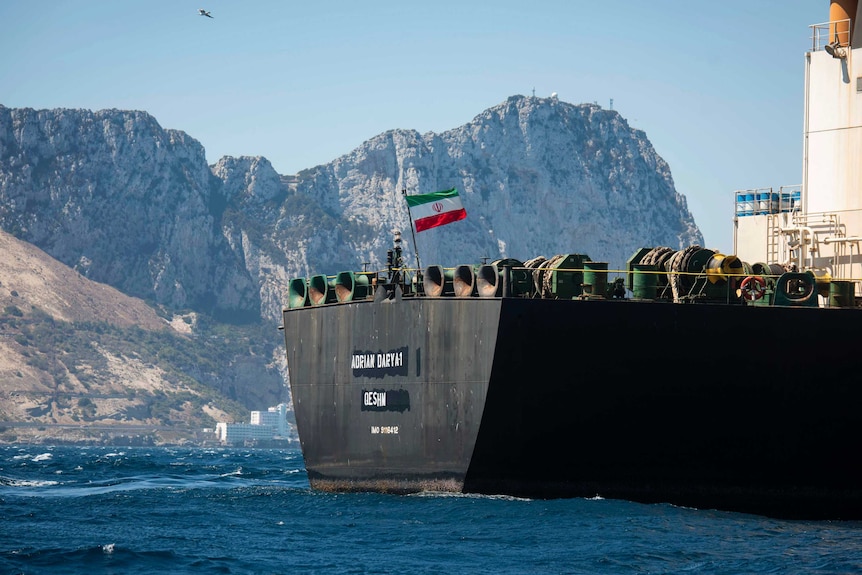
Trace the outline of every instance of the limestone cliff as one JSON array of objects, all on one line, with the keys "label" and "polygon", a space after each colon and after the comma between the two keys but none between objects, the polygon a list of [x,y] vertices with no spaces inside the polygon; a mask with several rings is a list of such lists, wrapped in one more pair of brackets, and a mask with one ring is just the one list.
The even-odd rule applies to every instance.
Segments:
[{"label": "limestone cliff", "polygon": [[[464,125],[438,134],[398,128],[373,137],[351,152],[328,163],[287,175],[278,174],[264,157],[225,157],[208,166],[202,144],[181,131],[162,128],[153,116],[141,111],[0,109],[0,228],[69,268],[42,275],[42,283],[0,278],[0,296],[6,297],[2,322],[16,342],[0,342],[0,365],[14,386],[27,382],[47,399],[28,408],[35,422],[50,417],[108,417],[111,407],[68,402],[99,387],[105,396],[122,395],[143,384],[150,399],[167,390],[186,390],[198,406],[234,401],[256,410],[286,399],[281,335],[276,330],[291,277],[383,268],[394,230],[402,230],[408,266],[417,264],[404,195],[458,188],[468,218],[415,235],[422,264],[458,265],[509,257],[522,260],[575,252],[618,269],[640,247],[700,245],[704,242],[682,195],[675,190],[669,166],[656,153],[644,132],[632,128],[617,112],[591,104],[576,105],[549,98],[513,96]],[[189,408],[157,413],[159,402],[152,399],[146,413],[134,413],[129,402],[127,418],[143,421],[183,420]],[[143,330],[98,337],[105,323],[115,325],[123,317]],[[76,342],[63,358],[54,351],[67,335]],[[136,340],[148,351],[139,357],[131,353]],[[116,369],[141,368],[123,380]],[[113,305],[121,297],[133,296],[134,305]],[[101,309],[116,309],[116,318],[105,320]],[[33,345],[42,350],[37,358],[25,355]],[[189,337],[170,335],[179,328]],[[10,271],[15,261],[0,261]],[[56,401],[66,397],[65,412]]]}]

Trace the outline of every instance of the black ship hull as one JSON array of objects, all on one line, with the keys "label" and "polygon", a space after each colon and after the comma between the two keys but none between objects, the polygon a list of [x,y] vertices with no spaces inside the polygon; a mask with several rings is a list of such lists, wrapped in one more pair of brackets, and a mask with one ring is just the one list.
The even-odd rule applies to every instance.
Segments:
[{"label": "black ship hull", "polygon": [[[542,498],[595,496],[747,512],[789,518],[862,519],[862,382],[862,308],[857,304],[862,266],[862,176],[855,151],[862,147],[860,99],[845,78],[859,74],[858,40],[850,25],[862,15],[862,6],[855,1],[830,3],[829,22],[811,26],[812,44],[805,57],[803,185],[735,191],[734,256],[700,247],[645,246],[636,251],[609,285],[608,264],[574,252],[520,261],[504,255],[494,263],[407,269],[398,230],[382,271],[294,278],[284,316],[285,340],[298,428],[312,488],[404,492],[433,489]],[[438,216],[445,204],[433,203]]]},{"label": "black ship hull", "polygon": [[320,490],[366,490],[399,493],[438,490],[543,498],[596,496],[756,513],[775,517],[862,519],[862,444],[859,328],[862,312],[856,309],[696,304],[600,299],[574,300],[518,298],[403,298],[371,300],[284,310],[284,328],[296,420],[311,486]]}]

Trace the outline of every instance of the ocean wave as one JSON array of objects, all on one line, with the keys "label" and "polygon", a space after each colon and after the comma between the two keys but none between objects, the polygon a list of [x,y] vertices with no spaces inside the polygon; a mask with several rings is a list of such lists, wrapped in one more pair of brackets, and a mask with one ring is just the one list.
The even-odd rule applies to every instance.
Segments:
[{"label": "ocean wave", "polygon": [[[862,523],[778,521],[748,515],[682,509],[666,504],[641,504],[601,498],[526,500],[504,496],[428,492],[405,496],[370,493],[330,493],[310,490],[300,450],[215,450],[97,447],[54,447],[52,460],[34,464],[29,459],[50,450],[43,446],[0,450],[0,573],[91,575],[97,573],[196,575],[200,573],[452,573],[516,575],[539,573],[588,573],[596,575],[663,573],[726,575],[741,573],[779,573],[787,575],[862,573]],[[189,467],[171,466],[180,456]],[[57,482],[56,469],[63,469],[62,482]],[[30,454],[13,462],[12,456]]]},{"label": "ocean wave", "polygon": [[18,446],[14,448],[0,449],[0,467],[6,462],[4,477],[0,482],[0,488],[7,487],[11,496],[78,497],[142,490],[166,489],[175,491],[210,488],[221,489],[260,485],[280,485],[290,487],[307,487],[307,477],[300,451],[266,451],[247,449],[213,449],[201,450],[190,448],[158,450],[139,448],[121,449],[97,446],[30,449]]},{"label": "ocean wave", "polygon": [[10,459],[13,461],[30,461],[34,462],[49,461],[53,458],[53,454],[49,452],[45,452],[34,455],[32,453],[22,452],[17,453],[19,454],[13,455]]},{"label": "ocean wave", "polygon": [[48,487],[61,484],[58,481],[50,480],[17,479],[3,476],[0,476],[0,486],[13,487],[24,487],[28,488],[37,487]]},{"label": "ocean wave", "polygon": [[447,498],[474,499],[489,500],[512,501],[533,501],[533,499],[506,495],[482,494],[439,491],[422,491],[407,495],[409,497],[424,497]]},{"label": "ocean wave", "polygon": [[242,466],[234,471],[224,473],[219,476],[221,477],[240,476],[244,475],[243,474]]},{"label": "ocean wave", "polygon": [[102,457],[107,458],[118,458],[126,456],[126,452],[108,452],[110,453],[103,454]]},{"label": "ocean wave", "polygon": [[171,550],[155,550],[137,551],[113,542],[100,545],[81,548],[66,548],[20,549],[0,553],[0,565],[6,570],[25,573],[32,573],[37,569],[53,575],[108,572],[129,574],[148,573],[231,572],[242,565],[242,561],[222,558],[211,558],[195,555],[183,555]]}]

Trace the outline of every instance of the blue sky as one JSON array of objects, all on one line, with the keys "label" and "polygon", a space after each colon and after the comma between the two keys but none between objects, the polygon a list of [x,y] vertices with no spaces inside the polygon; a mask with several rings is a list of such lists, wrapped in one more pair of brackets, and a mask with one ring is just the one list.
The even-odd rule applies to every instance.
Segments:
[{"label": "blue sky", "polygon": [[[389,0],[305,2],[261,0],[118,0],[58,1],[0,0],[0,104],[10,107],[146,110],[165,128],[180,129],[202,142],[211,165],[223,156],[262,155],[282,174],[290,174],[333,160],[381,132],[397,128],[439,132],[457,127],[515,94],[547,96],[553,92],[569,103],[595,102],[619,111],[633,127],[642,129],[671,169],[678,192],[684,194],[710,248],[732,253],[733,190],[794,184],[801,182],[804,53],[811,44],[809,26],[829,20],[829,0],[725,0],[721,2],[670,0],[531,0],[410,2]],[[197,15],[201,7],[211,11],[213,20]]]}]

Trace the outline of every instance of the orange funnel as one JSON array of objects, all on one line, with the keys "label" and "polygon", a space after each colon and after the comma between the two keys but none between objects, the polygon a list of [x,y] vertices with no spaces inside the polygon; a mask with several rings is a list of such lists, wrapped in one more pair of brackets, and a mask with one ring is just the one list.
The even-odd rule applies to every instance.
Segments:
[{"label": "orange funnel", "polygon": [[837,40],[840,46],[849,46],[852,35],[851,25],[856,16],[858,0],[831,0],[829,17],[830,25],[830,42]]}]

